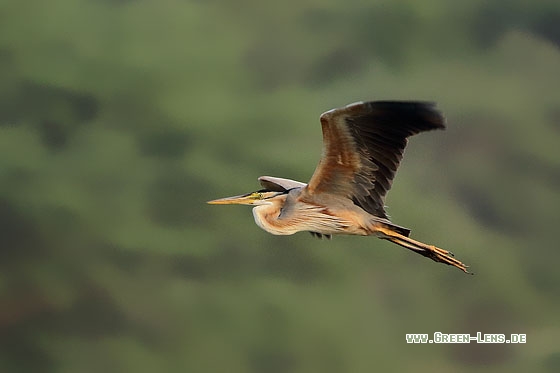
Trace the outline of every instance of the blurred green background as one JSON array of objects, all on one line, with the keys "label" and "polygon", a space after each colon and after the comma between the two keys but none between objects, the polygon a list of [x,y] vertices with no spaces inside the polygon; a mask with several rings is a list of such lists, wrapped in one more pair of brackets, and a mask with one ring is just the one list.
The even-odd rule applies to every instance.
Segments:
[{"label": "blurred green background", "polygon": [[[319,1],[51,0],[0,1],[0,372],[365,372],[377,371],[456,372],[560,372],[560,248],[557,240],[560,200],[560,2],[556,1]],[[414,136],[387,202],[393,221],[413,229],[412,237],[452,250],[478,274],[472,277],[375,238],[337,237],[321,242],[304,233],[285,237],[270,236],[255,225],[249,208],[208,206],[206,200],[260,189],[256,177],[270,175],[308,181],[322,151],[319,113],[358,100],[415,99],[436,101],[447,117],[449,130]],[[439,333],[527,333],[527,344],[410,345],[405,343],[405,333]]]}]

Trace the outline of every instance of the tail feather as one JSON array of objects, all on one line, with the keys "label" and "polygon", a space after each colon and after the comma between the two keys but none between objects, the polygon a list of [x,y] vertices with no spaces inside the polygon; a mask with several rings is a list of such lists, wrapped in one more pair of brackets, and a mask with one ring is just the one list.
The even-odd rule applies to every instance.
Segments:
[{"label": "tail feather", "polygon": [[376,226],[380,225],[386,228],[403,236],[408,237],[409,237],[411,230],[405,227],[400,226],[395,224],[389,220],[390,219],[374,216],[370,216],[371,221],[369,222],[374,226]]},{"label": "tail feather", "polygon": [[388,223],[385,223],[387,227],[388,228],[406,237],[409,237],[411,230],[405,227],[399,226],[395,224],[391,223],[387,224]]}]

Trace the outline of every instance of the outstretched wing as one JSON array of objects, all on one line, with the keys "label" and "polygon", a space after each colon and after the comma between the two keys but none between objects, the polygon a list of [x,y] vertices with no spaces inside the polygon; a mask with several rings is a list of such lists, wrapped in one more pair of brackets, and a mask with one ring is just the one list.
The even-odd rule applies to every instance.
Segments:
[{"label": "outstretched wing", "polygon": [[354,103],[342,108],[330,110],[320,115],[323,135],[323,152],[322,157],[306,189],[309,195],[324,193],[340,195],[352,199],[354,203],[375,216],[387,218],[384,208],[384,199],[391,185],[407,144],[407,137],[425,131],[445,128],[445,120],[441,113],[435,109],[435,104],[423,102],[376,101]]},{"label": "outstretched wing", "polygon": [[275,177],[267,176],[262,176],[258,178],[258,179],[263,188],[267,190],[273,191],[282,192],[295,188],[304,188],[307,184],[294,180]]}]

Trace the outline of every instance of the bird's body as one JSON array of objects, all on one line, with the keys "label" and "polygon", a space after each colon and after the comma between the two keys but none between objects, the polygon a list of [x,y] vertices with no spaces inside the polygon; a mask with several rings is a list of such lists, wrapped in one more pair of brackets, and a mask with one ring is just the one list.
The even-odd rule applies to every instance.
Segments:
[{"label": "bird's body", "polygon": [[[373,216],[346,198],[333,195],[324,203],[319,200],[306,200],[306,187],[295,187],[264,204],[253,207],[253,215],[258,226],[270,233],[278,235],[290,235],[302,231],[308,231],[321,236],[329,236],[339,234],[361,235],[365,236],[375,234],[377,226],[389,226],[406,230],[406,228],[396,226],[386,219]],[[268,177],[260,177],[263,179]]]},{"label": "bird's body", "polygon": [[358,102],[342,108],[331,110],[321,115],[323,135],[323,155],[308,185],[292,180],[266,176],[260,177],[259,180],[264,189],[248,194],[209,201],[213,204],[243,204],[254,205],[253,214],[257,225],[268,232],[278,235],[288,235],[307,230],[318,237],[344,234],[368,236],[373,235],[390,241],[437,261],[451,265],[467,272],[466,266],[454,258],[450,252],[409,238],[410,230],[392,223],[385,212],[384,201],[404,152],[408,137],[423,131],[445,128],[443,116],[435,109],[433,104],[418,102],[379,101],[375,102]]}]

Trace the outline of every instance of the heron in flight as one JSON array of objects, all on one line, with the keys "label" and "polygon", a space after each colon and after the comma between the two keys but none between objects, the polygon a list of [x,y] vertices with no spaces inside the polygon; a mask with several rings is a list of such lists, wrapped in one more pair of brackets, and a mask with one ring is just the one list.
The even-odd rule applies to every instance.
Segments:
[{"label": "heron in flight", "polygon": [[433,103],[401,101],[372,101],[355,103],[323,113],[320,118],[323,135],[322,157],[308,184],[292,180],[266,176],[258,178],[263,189],[251,193],[209,201],[210,204],[233,204],[254,205],[253,214],[257,225],[268,232],[277,235],[290,235],[300,231],[307,231],[319,238],[340,234],[375,236],[392,242],[438,262],[453,266],[469,274],[467,266],[453,257],[451,252],[410,238],[410,229],[392,223],[385,210],[384,201],[403,155],[409,137],[424,131],[445,128],[445,120]]}]

